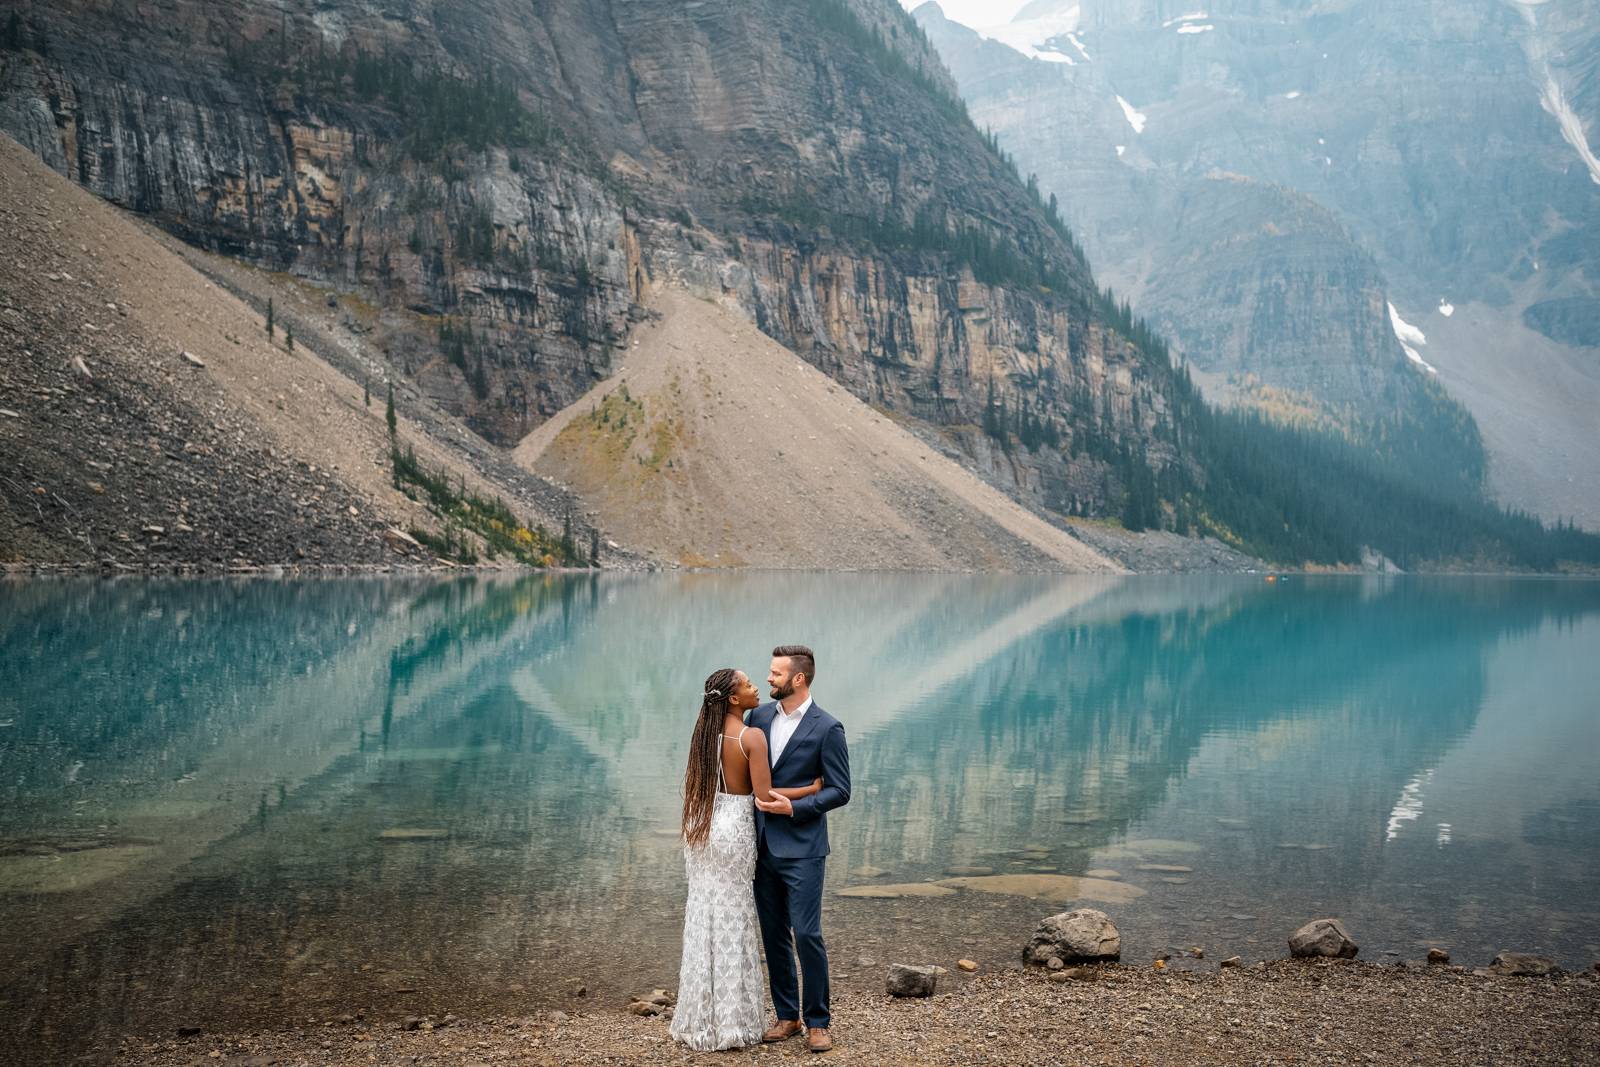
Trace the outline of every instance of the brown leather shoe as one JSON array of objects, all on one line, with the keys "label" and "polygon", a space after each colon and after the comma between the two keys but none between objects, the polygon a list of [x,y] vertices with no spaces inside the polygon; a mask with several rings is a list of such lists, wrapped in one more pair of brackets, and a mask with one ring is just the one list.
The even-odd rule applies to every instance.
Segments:
[{"label": "brown leather shoe", "polygon": [[823,1053],[831,1050],[833,1046],[829,1030],[825,1028],[808,1028],[807,1033],[807,1048],[813,1053]]},{"label": "brown leather shoe", "polygon": [[773,1043],[782,1041],[798,1035],[803,1032],[803,1028],[799,1020],[779,1020],[764,1033],[762,1039],[763,1043]]}]

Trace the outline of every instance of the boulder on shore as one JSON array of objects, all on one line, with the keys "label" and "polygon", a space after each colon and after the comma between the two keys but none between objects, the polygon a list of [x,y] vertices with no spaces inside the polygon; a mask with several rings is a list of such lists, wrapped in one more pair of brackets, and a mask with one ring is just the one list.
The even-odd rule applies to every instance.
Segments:
[{"label": "boulder on shore", "polygon": [[1358,946],[1336,918],[1314,919],[1293,933],[1288,940],[1291,955],[1295,957],[1325,957],[1349,959],[1357,956]]},{"label": "boulder on shore", "polygon": [[1543,977],[1558,973],[1559,968],[1553,959],[1528,953],[1503,951],[1492,960],[1488,970],[1492,973],[1500,975]]},{"label": "boulder on shore", "polygon": [[887,970],[886,990],[889,995],[897,997],[931,997],[935,991],[939,969],[934,967],[897,964],[891,964]]},{"label": "boulder on shore", "polygon": [[1040,922],[1023,953],[1024,963],[1045,966],[1053,957],[1067,963],[1115,960],[1120,958],[1120,934],[1116,926],[1105,913],[1096,909],[1076,909],[1048,917]]}]

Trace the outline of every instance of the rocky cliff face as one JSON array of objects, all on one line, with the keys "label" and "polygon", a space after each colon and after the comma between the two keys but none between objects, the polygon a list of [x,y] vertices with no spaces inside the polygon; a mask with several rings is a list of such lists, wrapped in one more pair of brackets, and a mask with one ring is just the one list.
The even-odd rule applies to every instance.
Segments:
[{"label": "rocky cliff face", "polygon": [[[373,5],[289,0],[270,9],[219,0],[174,0],[156,17],[85,2],[26,7],[0,58],[0,124],[59,171],[193,242],[360,296],[382,308],[379,340],[392,362],[488,438],[509,445],[604,376],[654,284],[678,283],[721,298],[869,402],[914,420],[1002,483],[1053,507],[1100,503],[1112,490],[1103,463],[1078,447],[1089,428],[1158,457],[1171,456],[1160,430],[1170,376],[1104,323],[1084,260],[964,118],[934,51],[890,0],[674,3],[663,0]],[[1013,448],[977,428],[997,408],[1050,429],[1051,448]]]},{"label": "rocky cliff face", "polygon": [[[1489,395],[1481,385],[1514,348],[1529,380],[1569,379],[1595,317],[1600,196],[1589,138],[1595,124],[1596,19],[1593,6],[1562,0],[1542,4],[1406,2],[1306,6],[1277,0],[1226,0],[1218,4],[1037,1],[1017,17],[1029,26],[985,30],[1016,48],[947,21],[932,3],[917,9],[974,111],[1060,201],[1101,274],[1169,332],[1198,369],[1250,375],[1326,412],[1405,413],[1420,427],[1458,421],[1437,386],[1467,405],[1495,444],[1489,481],[1501,498],[1547,514],[1600,516],[1600,480],[1568,477],[1596,447],[1591,431],[1542,405],[1541,394]],[[1404,357],[1386,303],[1425,336],[1450,337]],[[1481,325],[1464,336],[1448,318],[1458,310]],[[1536,487],[1511,472],[1550,471]]]}]

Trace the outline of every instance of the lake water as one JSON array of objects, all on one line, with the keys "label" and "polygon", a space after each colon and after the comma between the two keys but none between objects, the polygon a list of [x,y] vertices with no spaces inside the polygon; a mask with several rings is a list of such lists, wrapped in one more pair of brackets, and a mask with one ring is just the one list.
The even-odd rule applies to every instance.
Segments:
[{"label": "lake water", "polygon": [[[839,985],[880,988],[884,962],[1010,964],[1038,919],[1079,901],[1106,909],[1122,926],[1125,962],[1200,945],[1208,958],[1282,956],[1286,934],[1311,917],[1341,916],[1369,960],[1447,946],[1458,961],[1482,964],[1503,947],[1537,951],[1583,967],[1600,952],[1600,583],[1544,580],[1321,577],[1107,578],[695,574],[451,579],[32,581],[0,583],[0,1049],[11,1063],[104,1051],[124,1035],[298,1024],[362,1010],[370,1017],[620,1006],[629,992],[675,983],[683,875],[675,834],[683,756],[703,677],[726,664],[763,678],[773,643],[805,640],[818,651],[817,701],[846,723],[856,789],[850,806],[833,815],[825,925]],[[940,879],[958,866],[993,871],[941,898],[854,899],[839,889]]]}]

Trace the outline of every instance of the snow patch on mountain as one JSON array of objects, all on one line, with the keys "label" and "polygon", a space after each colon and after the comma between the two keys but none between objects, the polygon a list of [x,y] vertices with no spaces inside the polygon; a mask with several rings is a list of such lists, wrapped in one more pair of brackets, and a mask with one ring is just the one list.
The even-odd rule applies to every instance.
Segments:
[{"label": "snow patch on mountain", "polygon": [[1148,119],[1147,115],[1137,110],[1124,98],[1119,95],[1114,98],[1120,106],[1129,124],[1136,134],[1143,132]]},{"label": "snow patch on mountain", "polygon": [[1086,62],[1092,62],[1092,58],[1087,51],[1078,33],[1074,32],[1067,35],[1069,41],[1080,54]]},{"label": "snow patch on mountain", "polygon": [[1453,315],[1455,309],[1454,305],[1446,301],[1441,301],[1438,309],[1440,314],[1447,318]]},{"label": "snow patch on mountain", "polygon": [[968,20],[955,15],[947,16],[968,26],[981,36],[1005,45],[1027,57],[1048,62],[1075,65],[1075,61],[1052,41],[1065,37],[1088,61],[1089,57],[1075,36],[1081,20],[1081,9],[1076,3],[1050,13],[1031,18],[1020,18],[1001,23],[993,23],[983,19]]},{"label": "snow patch on mountain", "polygon": [[1162,28],[1166,29],[1179,24],[1194,22],[1202,22],[1209,18],[1209,15],[1203,11],[1183,15],[1173,18],[1167,20],[1162,23]]},{"label": "snow patch on mountain", "polygon": [[1403,343],[1425,346],[1427,342],[1426,336],[1422,330],[1404,320],[1394,305],[1390,302],[1387,307],[1392,327],[1397,338]]},{"label": "snow patch on mountain", "polygon": [[1213,24],[1186,24],[1178,27],[1177,32],[1180,34],[1198,34],[1214,30]]},{"label": "snow patch on mountain", "polygon": [[1437,370],[1423,358],[1417,349],[1426,346],[1427,340],[1425,333],[1419,328],[1404,320],[1391,301],[1387,306],[1393,332],[1401,344],[1403,350],[1408,359],[1429,374],[1437,374]]},{"label": "snow patch on mountain", "polygon": [[1595,184],[1600,185],[1600,160],[1589,145],[1582,120],[1568,104],[1562,87],[1555,77],[1548,59],[1548,47],[1540,32],[1536,9],[1549,0],[1512,0],[1530,30],[1521,40],[1536,82],[1540,87],[1540,105],[1546,112],[1556,119],[1561,136],[1576,152]]},{"label": "snow patch on mountain", "polygon": [[1284,98],[1290,100],[1298,99],[1303,94],[1298,89],[1284,94]]}]

